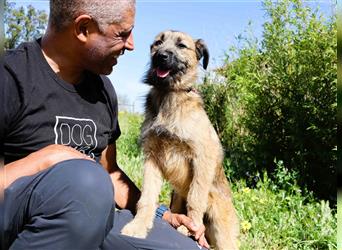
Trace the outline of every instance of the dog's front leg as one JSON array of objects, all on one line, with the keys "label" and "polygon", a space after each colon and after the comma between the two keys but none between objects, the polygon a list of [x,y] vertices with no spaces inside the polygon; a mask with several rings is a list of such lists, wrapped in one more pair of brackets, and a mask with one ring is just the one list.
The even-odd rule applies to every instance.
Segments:
[{"label": "dog's front leg", "polygon": [[162,176],[161,172],[159,168],[152,159],[146,159],[144,165],[144,177],[142,191],[141,196],[138,202],[137,207],[137,213],[134,219],[125,226],[121,231],[122,234],[135,237],[142,238],[146,238],[149,231],[152,227],[158,200],[162,184]]},{"label": "dog's front leg", "polygon": [[216,159],[204,158],[203,156],[199,156],[194,158],[192,162],[193,166],[193,178],[189,188],[189,191],[187,197],[187,208],[188,216],[192,219],[195,224],[199,226],[203,224],[203,216],[207,209],[209,192],[212,186],[213,181],[217,165]]}]

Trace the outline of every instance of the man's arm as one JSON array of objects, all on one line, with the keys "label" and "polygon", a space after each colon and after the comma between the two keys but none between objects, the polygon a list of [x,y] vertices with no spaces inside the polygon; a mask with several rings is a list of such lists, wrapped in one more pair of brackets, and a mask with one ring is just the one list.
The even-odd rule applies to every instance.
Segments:
[{"label": "man's arm", "polygon": [[92,159],[76,150],[70,147],[62,145],[49,145],[40,150],[30,154],[26,157],[8,164],[3,167],[0,171],[0,180],[4,185],[5,190],[12,183],[20,177],[33,175],[58,163],[65,160],[72,159],[83,159],[92,160]]},{"label": "man's arm", "polygon": [[115,187],[115,197],[114,197],[117,207],[124,209],[128,209],[134,213],[135,213],[136,209],[136,205],[140,197],[140,190],[136,186],[125,173],[121,170],[117,164],[116,157],[116,144],[114,143],[109,145],[102,153],[100,162],[110,175],[112,182]]}]

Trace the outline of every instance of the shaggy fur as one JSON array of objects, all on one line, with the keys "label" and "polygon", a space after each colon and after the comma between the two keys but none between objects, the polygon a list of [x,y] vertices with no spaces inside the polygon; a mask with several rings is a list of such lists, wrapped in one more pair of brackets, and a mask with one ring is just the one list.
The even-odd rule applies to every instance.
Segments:
[{"label": "shaggy fur", "polygon": [[[147,74],[145,82],[152,86],[146,101],[146,111],[141,136],[143,151],[145,156],[144,169],[144,180],[141,197],[137,206],[137,214],[134,219],[123,228],[122,233],[131,236],[144,238],[152,227],[163,178],[170,182],[174,190],[171,205],[171,211],[177,213],[186,213],[197,225],[206,224],[206,236],[212,248],[219,249],[238,249],[237,240],[239,229],[239,224],[233,204],[230,188],[222,167],[223,153],[219,139],[204,110],[201,97],[192,87],[197,77],[197,68],[199,61],[203,56],[203,68],[207,67],[209,56],[207,48],[202,40],[194,40],[185,33],[173,31],[166,31],[159,34],[151,46],[151,66]],[[179,231],[187,234],[184,226]]]}]

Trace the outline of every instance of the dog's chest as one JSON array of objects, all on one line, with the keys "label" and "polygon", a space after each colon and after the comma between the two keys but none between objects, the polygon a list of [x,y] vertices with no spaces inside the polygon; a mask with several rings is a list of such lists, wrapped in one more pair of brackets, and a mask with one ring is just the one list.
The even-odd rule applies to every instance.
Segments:
[{"label": "dog's chest", "polygon": [[173,138],[177,138],[182,141],[187,141],[188,135],[194,127],[190,128],[189,126],[189,118],[196,109],[194,107],[198,103],[192,99],[189,95],[184,92],[182,93],[171,93],[161,98],[157,97],[153,98],[153,107],[151,114],[153,125],[152,127],[158,132],[166,133]]},{"label": "dog's chest", "polygon": [[165,179],[168,180],[175,190],[179,193],[187,193],[193,174],[192,164],[193,152],[190,146],[186,142],[181,140],[177,135],[171,132],[166,128],[162,126],[152,126],[143,141],[144,153],[148,155],[153,155],[153,156],[162,172]]},{"label": "dog's chest", "polygon": [[179,193],[186,193],[192,179],[193,173],[192,163],[193,155],[193,147],[191,135],[196,127],[189,123],[189,111],[194,109],[188,105],[188,95],[174,95],[162,96],[150,94],[147,103],[147,110],[144,125],[142,131],[143,146],[145,154],[152,155],[157,159],[158,164],[162,171],[164,176]]},{"label": "dog's chest", "polygon": [[160,165],[164,178],[170,182],[174,189],[178,191],[178,193],[182,193],[186,194],[188,190],[190,184],[193,177],[192,159],[193,157],[191,148],[186,144],[172,140],[167,142],[163,141],[160,141],[162,146],[160,153],[160,160],[161,164]]}]

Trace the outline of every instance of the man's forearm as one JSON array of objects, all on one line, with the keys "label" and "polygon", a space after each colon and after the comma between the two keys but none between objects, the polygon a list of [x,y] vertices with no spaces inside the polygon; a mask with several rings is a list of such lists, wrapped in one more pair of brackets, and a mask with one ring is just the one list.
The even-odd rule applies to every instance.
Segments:
[{"label": "man's forearm", "polygon": [[5,189],[9,186],[17,179],[24,176],[27,176],[35,174],[39,172],[41,167],[41,162],[37,159],[36,159],[34,154],[33,154],[21,159],[5,165],[3,169],[1,169],[0,175],[0,179],[4,185],[4,189]]},{"label": "man's forearm", "polygon": [[115,188],[115,197],[114,197],[116,204],[119,208],[123,208],[128,209],[134,213],[135,213],[136,209],[136,205],[140,197],[140,191],[136,186],[123,171],[119,168],[114,172],[110,174],[111,179],[113,184]]},{"label": "man's forearm", "polygon": [[0,170],[0,181],[4,184],[3,186],[5,189],[13,183],[17,179],[24,176],[28,176],[33,175],[58,163],[65,160],[74,159],[82,159],[93,160],[87,156],[72,148],[67,146],[53,144],[39,150],[21,159],[8,164],[4,166],[4,168]]},{"label": "man's forearm", "polygon": [[135,213],[137,201],[139,200],[140,195],[140,191],[124,172],[121,170],[117,164],[116,157],[116,144],[115,143],[108,145],[102,153],[100,161],[101,165],[108,171],[112,180],[113,185],[115,189],[114,191],[115,195],[114,199],[116,204],[119,208],[125,208],[130,210]]}]

